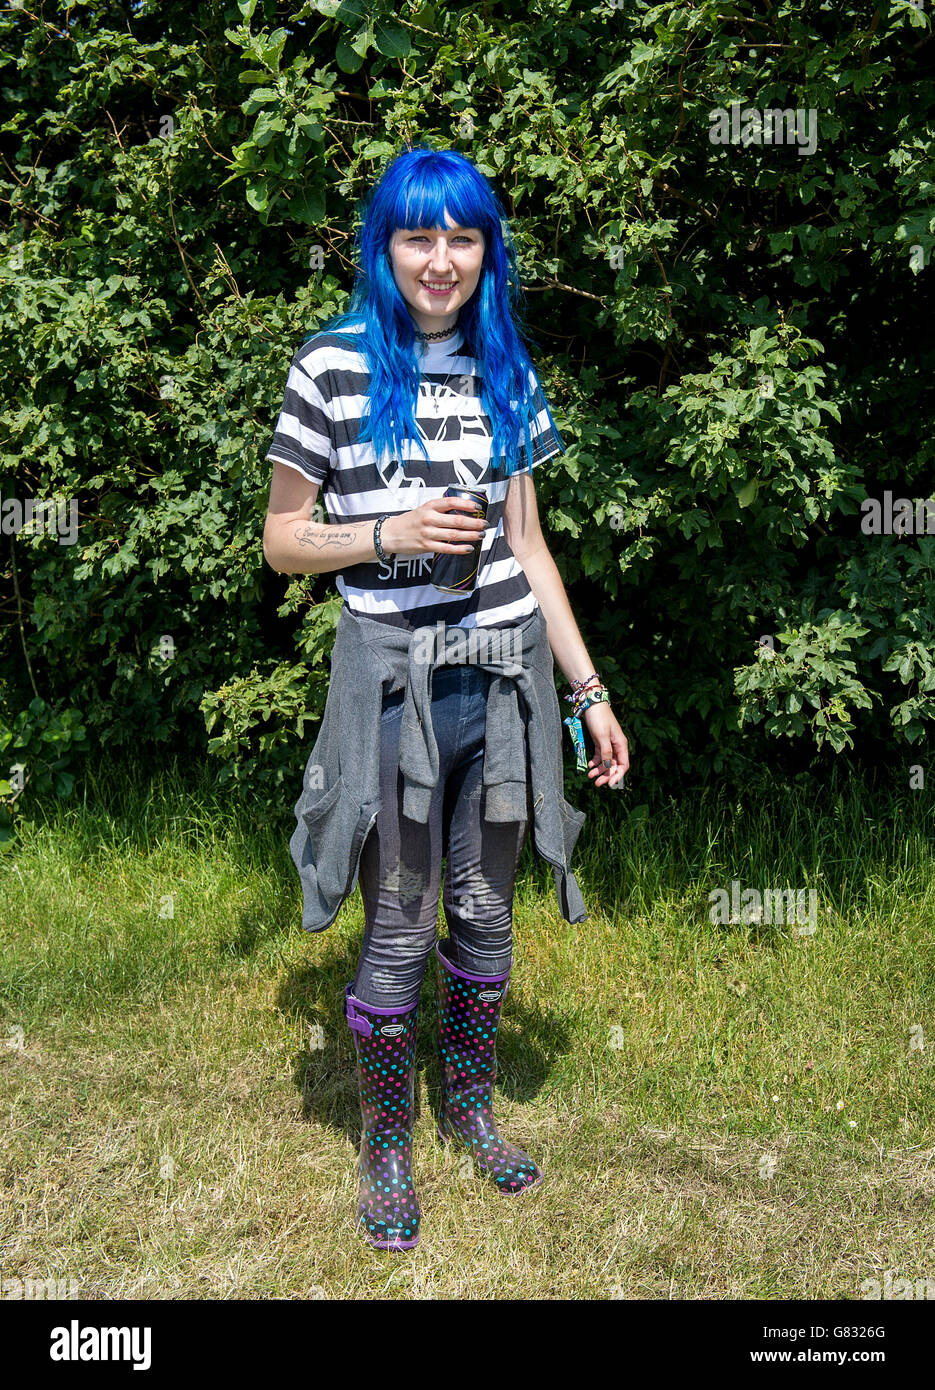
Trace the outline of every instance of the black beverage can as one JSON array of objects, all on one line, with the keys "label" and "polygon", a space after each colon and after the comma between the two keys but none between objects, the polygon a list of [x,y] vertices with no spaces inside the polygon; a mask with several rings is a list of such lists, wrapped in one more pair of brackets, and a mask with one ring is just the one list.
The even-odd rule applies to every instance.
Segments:
[{"label": "black beverage can", "polygon": [[[458,594],[470,593],[475,588],[483,533],[480,534],[470,553],[455,553],[437,552],[430,568],[431,584],[444,592]],[[486,494],[482,491],[450,486],[443,495],[466,498],[475,501],[474,510],[459,509],[449,514],[486,518],[488,502]]]}]

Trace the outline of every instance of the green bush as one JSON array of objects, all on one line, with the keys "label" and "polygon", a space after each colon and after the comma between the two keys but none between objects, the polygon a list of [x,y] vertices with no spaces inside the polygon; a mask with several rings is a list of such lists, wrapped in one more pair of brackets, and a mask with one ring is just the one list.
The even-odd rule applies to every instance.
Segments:
[{"label": "green bush", "polygon": [[[229,781],[273,803],[297,791],[305,753],[327,691],[327,658],[337,614],[332,575],[285,581],[265,567],[260,540],[271,468],[263,461],[295,348],[347,302],[357,202],[405,139],[464,150],[499,187],[515,231],[542,380],[570,450],[536,475],[543,521],[586,641],[621,713],[639,775],[738,774],[792,742],[801,754],[919,743],[933,713],[933,537],[863,533],[860,503],[890,487],[911,498],[931,487],[932,276],[935,90],[929,76],[932,13],[905,1],[820,7],[798,0],[767,4],[446,5],[325,0],[307,4],[35,3],[0,14],[4,97],[0,197],[10,213],[0,259],[1,497],[77,500],[78,544],[2,521],[0,636],[5,727],[39,731],[48,717],[81,722],[92,748],[212,751]],[[803,112],[795,142],[754,143],[745,110]],[[748,143],[712,140],[730,118]]]}]

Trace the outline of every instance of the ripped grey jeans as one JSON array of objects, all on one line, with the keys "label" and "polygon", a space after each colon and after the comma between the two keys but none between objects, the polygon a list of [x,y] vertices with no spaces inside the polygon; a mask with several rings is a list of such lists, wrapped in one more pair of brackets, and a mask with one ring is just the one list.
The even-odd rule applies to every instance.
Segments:
[{"label": "ripped grey jeans", "polygon": [[402,779],[398,772],[399,740],[404,691],[382,696],[380,785],[383,804],[361,853],[358,879],[364,906],[366,932],[352,990],[356,998],[378,1007],[410,1008],[418,999],[426,962],[436,942],[442,858],[446,859],[443,908],[449,931],[448,957],[455,966],[484,978],[508,972],[512,961],[512,914],[515,877],[531,817],[521,822],[490,823],[482,815],[482,781],[489,672],[468,663],[436,668],[432,686],[432,720],[439,753],[439,776],[426,825],[408,819],[402,813]]}]

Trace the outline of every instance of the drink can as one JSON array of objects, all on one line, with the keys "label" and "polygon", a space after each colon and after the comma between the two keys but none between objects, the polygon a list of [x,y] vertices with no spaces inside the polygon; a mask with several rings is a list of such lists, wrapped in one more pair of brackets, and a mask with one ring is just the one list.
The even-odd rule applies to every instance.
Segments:
[{"label": "drink can", "polygon": [[[483,538],[482,532],[469,553],[454,553],[444,552],[436,553],[430,569],[431,584],[446,593],[463,594],[472,592],[476,585],[479,559]],[[486,494],[482,491],[458,487],[449,487],[443,495],[469,498],[475,502],[475,510],[458,509],[460,515],[486,518],[488,502]]]}]

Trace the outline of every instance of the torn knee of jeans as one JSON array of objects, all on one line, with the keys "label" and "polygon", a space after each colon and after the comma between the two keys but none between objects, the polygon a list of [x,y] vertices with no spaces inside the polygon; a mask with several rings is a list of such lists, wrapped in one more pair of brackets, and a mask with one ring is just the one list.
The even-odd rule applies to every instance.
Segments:
[{"label": "torn knee of jeans", "polygon": [[499,901],[486,877],[479,869],[461,876],[458,887],[445,895],[445,909],[465,921],[473,921],[482,918],[492,902]]},{"label": "torn knee of jeans", "polygon": [[396,867],[388,872],[384,877],[383,884],[386,890],[398,896],[401,902],[411,902],[424,897],[427,887],[425,871],[398,863]]}]

